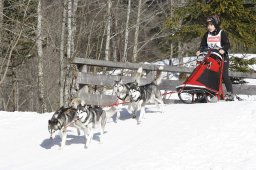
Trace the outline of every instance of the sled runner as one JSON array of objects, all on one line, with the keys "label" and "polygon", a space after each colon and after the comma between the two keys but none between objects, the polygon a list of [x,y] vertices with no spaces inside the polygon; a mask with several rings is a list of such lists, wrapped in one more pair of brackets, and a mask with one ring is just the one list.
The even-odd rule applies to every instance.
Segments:
[{"label": "sled runner", "polygon": [[[190,104],[194,103],[207,102],[216,102],[216,101],[221,99],[224,95],[222,85],[222,74],[224,61],[222,56],[218,53],[218,50],[212,49],[207,49],[202,52],[198,57],[197,66],[192,73],[187,79],[184,83],[176,87],[176,89],[178,93],[179,99],[184,103]],[[202,60],[198,59],[202,57]]]}]

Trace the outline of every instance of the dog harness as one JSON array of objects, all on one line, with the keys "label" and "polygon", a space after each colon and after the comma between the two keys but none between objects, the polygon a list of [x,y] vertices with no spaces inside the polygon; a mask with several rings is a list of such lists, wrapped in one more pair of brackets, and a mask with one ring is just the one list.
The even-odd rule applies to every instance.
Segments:
[{"label": "dog harness", "polygon": [[[126,92],[124,97],[121,98],[118,94],[117,97],[117,98],[123,101],[125,101],[128,96],[130,95],[128,94],[130,93]],[[124,85],[127,90],[128,92],[129,90],[129,88],[127,84],[124,84]]]},{"label": "dog harness", "polygon": [[[147,93],[150,93],[149,89],[146,88],[144,92],[143,87],[142,89],[140,85],[138,88],[140,89],[138,91],[140,92],[140,96],[136,99],[138,100],[134,100],[132,99],[133,102],[136,102],[144,98],[146,98]],[[155,85],[155,83],[151,83],[151,85]],[[150,85],[148,84],[144,86]]]},{"label": "dog harness", "polygon": [[126,93],[124,97],[121,98],[118,94],[117,97],[117,98],[123,101],[125,101],[126,97],[127,99],[128,94]]}]

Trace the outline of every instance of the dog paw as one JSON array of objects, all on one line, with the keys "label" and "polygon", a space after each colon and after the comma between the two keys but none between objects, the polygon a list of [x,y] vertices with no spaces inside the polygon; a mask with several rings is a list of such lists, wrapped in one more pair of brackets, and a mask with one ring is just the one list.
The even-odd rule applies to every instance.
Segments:
[{"label": "dog paw", "polygon": [[84,149],[88,149],[89,147],[85,145],[84,148]]}]

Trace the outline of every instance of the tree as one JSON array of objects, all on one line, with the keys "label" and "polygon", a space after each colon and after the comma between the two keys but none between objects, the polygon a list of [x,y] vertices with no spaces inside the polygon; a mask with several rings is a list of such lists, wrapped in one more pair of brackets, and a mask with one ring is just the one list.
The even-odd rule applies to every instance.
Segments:
[{"label": "tree", "polygon": [[[243,1],[239,0],[215,0],[210,3],[204,3],[200,0],[189,0],[185,6],[176,7],[175,12],[175,18],[169,18],[166,23],[166,27],[170,28],[175,35],[173,38],[177,38],[182,39],[183,42],[188,42],[198,37],[202,37],[206,30],[205,27],[205,22],[207,17],[211,15],[216,14],[220,16],[221,20],[221,26],[224,30],[228,32],[231,41],[231,45],[233,45],[233,49],[237,49],[241,44],[245,50],[256,45],[256,26],[256,11],[245,7]],[[179,21],[182,20],[181,26],[179,26]]]},{"label": "tree", "polygon": [[37,16],[38,14],[37,32],[37,40],[38,58],[38,76],[39,82],[38,80],[39,86],[39,99],[40,107],[41,107],[39,112],[43,113],[47,111],[45,99],[45,91],[44,78],[43,61],[43,56],[42,39],[42,23],[41,0],[39,0],[38,3]]},{"label": "tree", "polygon": [[59,81],[60,87],[60,106],[63,106],[64,102],[64,88],[65,76],[64,71],[65,73],[64,66],[64,56],[65,50],[64,52],[65,48],[64,49],[65,45],[65,37],[66,29],[67,9],[66,11],[67,0],[64,0],[63,5],[62,23],[61,33],[60,44],[60,83]]},{"label": "tree", "polygon": [[3,20],[3,0],[0,0],[0,55],[2,55],[2,34]]},{"label": "tree", "polygon": [[[2,49],[0,59],[1,60],[0,73],[1,98],[3,99],[3,108],[6,110],[18,110],[24,103],[28,98],[23,97],[25,84],[19,76],[21,73],[20,69],[24,66],[24,62],[31,58],[35,44],[35,29],[36,25],[37,7],[37,2],[33,2],[30,0],[26,0],[24,1],[3,1],[3,10],[1,13],[2,20],[1,35],[1,45]],[[32,23],[35,23],[35,27],[31,27]],[[36,85],[37,85],[37,81],[34,81]],[[38,72],[35,69],[34,72]],[[38,100],[38,97],[35,99]]]},{"label": "tree", "polygon": [[127,62],[127,55],[128,51],[127,53],[128,48],[129,32],[129,21],[131,9],[131,0],[128,0],[127,15],[126,19],[125,32],[124,49],[122,61],[125,62]]},{"label": "tree", "polygon": [[[244,56],[242,57],[231,56],[230,61],[230,70],[236,72],[254,72],[256,71],[251,68],[253,68],[252,66],[256,64],[256,60],[255,58],[247,59],[243,57],[246,57],[246,55],[242,55]],[[235,78],[231,77],[231,79],[232,83],[239,84],[243,84],[247,82],[244,79],[240,78]]]},{"label": "tree", "polygon": [[76,20],[75,22],[77,9],[78,4],[78,0],[67,0],[67,34],[68,32],[67,39],[67,57],[66,64],[67,62],[65,78],[64,91],[65,91],[64,96],[64,104],[66,107],[74,94],[73,91],[75,91],[75,83],[74,78],[75,80],[75,74],[76,70],[74,65],[71,66],[70,62],[74,56],[74,48],[75,50],[74,40],[76,28]]},{"label": "tree", "polygon": [[105,53],[105,60],[108,61],[110,57],[110,38],[111,34],[110,36],[111,32],[111,20],[112,20],[111,16],[111,12],[112,4],[111,0],[108,0],[107,3],[107,29],[106,38]]}]

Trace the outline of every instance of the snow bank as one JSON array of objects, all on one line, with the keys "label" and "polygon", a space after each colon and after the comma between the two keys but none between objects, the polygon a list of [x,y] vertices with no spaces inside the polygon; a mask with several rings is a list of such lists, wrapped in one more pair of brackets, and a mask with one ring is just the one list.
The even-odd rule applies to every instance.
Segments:
[{"label": "snow bank", "polygon": [[69,169],[82,170],[86,169],[101,170],[153,170],[157,169],[168,170],[249,170],[256,169],[256,113],[255,102],[248,101],[246,102],[222,102],[210,104],[201,104],[187,105],[183,104],[169,105],[165,105],[165,114],[159,114],[154,106],[147,106],[147,117],[141,125],[137,125],[135,120],[130,119],[125,109],[121,112],[121,119],[116,123],[111,120],[108,121],[102,144],[98,143],[98,132],[94,136],[90,149],[84,149],[84,137],[77,135],[75,129],[70,128],[67,140],[67,144],[64,150],[58,150],[60,139],[58,136],[51,141],[47,129],[47,122],[53,114],[51,113],[40,114],[25,112],[0,112],[0,131],[1,137],[0,144],[1,148],[0,157],[0,170],[52,170],[61,169],[65,170]]}]

